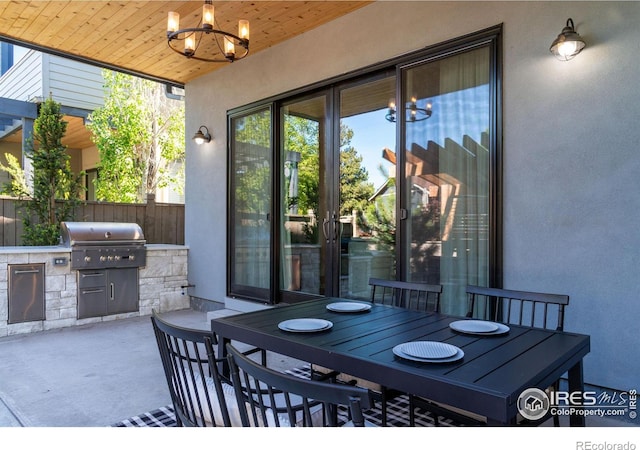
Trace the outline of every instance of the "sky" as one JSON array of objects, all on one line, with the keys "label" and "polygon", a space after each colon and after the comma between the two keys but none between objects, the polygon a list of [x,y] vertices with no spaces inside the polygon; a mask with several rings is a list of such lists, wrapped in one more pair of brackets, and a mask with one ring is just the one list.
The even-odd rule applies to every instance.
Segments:
[{"label": "sky", "polygon": [[[456,91],[435,97],[431,99],[433,113],[430,119],[410,125],[408,139],[425,147],[429,139],[443,146],[447,137],[461,144],[464,135],[468,135],[478,142],[480,142],[482,132],[488,129],[489,114],[488,110],[489,94],[489,84],[463,90]],[[382,150],[386,147],[395,152],[395,133],[396,123],[390,122],[385,119],[387,108],[342,119],[345,124],[354,131],[351,144],[363,158],[363,164],[368,172],[375,189],[379,188],[386,180],[378,168],[381,163],[387,172],[391,164],[382,158]],[[425,106],[418,101],[418,107]]]}]

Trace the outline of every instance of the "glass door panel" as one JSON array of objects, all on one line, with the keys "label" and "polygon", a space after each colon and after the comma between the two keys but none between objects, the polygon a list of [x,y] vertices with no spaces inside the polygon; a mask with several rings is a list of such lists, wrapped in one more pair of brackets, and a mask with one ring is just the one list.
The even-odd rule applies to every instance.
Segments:
[{"label": "glass door panel", "polygon": [[340,90],[339,185],[339,231],[340,235],[339,288],[340,296],[354,298],[370,298],[369,278],[374,277],[388,279],[395,279],[396,194],[395,157],[396,128],[395,117],[389,114],[389,103],[395,99],[396,77],[392,75],[383,77]]},{"label": "glass door panel", "polygon": [[281,107],[280,113],[281,123],[281,157],[280,209],[281,213],[280,228],[280,288],[284,302],[300,300],[313,296],[326,294],[326,276],[327,260],[330,256],[330,249],[325,245],[328,241],[325,237],[326,227],[323,228],[327,207],[326,196],[322,189],[331,184],[324,182],[327,135],[326,95],[322,95],[287,104]]},{"label": "glass door panel", "polygon": [[271,240],[270,223],[272,171],[271,132],[271,109],[267,108],[231,119],[231,145],[233,150],[231,154],[229,176],[231,197],[230,210],[230,239],[229,244],[230,288],[231,292],[263,301],[270,301],[271,251]]},{"label": "glass door panel", "polygon": [[404,187],[407,193],[403,210],[407,210],[405,255],[408,279],[443,285],[442,312],[464,314],[466,307],[466,284],[486,285],[489,274],[489,242],[488,238],[490,193],[490,176],[489,133],[491,121],[490,80],[490,52],[488,46],[403,70],[403,111],[405,153],[404,158]]}]

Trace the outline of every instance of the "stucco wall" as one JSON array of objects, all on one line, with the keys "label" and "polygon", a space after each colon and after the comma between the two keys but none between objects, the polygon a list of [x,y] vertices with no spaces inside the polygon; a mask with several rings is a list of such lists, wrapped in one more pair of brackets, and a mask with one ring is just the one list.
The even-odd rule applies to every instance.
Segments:
[{"label": "stucco wall", "polygon": [[[570,294],[565,329],[592,335],[592,351],[585,361],[585,380],[589,383],[621,389],[636,388],[640,364],[636,323],[640,312],[638,289],[640,253],[640,199],[639,192],[640,92],[637,88],[640,72],[636,56],[640,39],[640,2],[378,2],[320,28],[239,61],[187,85],[187,136],[204,123],[214,135],[211,144],[200,147],[187,143],[186,242],[189,247],[189,275],[196,297],[225,302],[226,282],[226,110],[246,104],[440,42],[503,23],[504,201],[504,287]],[[559,62],[550,55],[547,48],[571,16],[588,47],[571,62]]]}]

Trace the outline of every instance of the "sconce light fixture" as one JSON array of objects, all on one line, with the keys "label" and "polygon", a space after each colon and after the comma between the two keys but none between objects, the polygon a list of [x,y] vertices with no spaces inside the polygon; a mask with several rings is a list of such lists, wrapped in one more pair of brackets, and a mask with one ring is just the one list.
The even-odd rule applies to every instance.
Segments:
[{"label": "sconce light fixture", "polygon": [[[422,121],[427,119],[431,117],[432,113],[432,102],[426,102],[426,108],[419,108],[417,105],[417,99],[414,97],[412,97],[410,102],[407,107],[407,122],[411,122]],[[392,122],[396,122],[396,108],[393,99],[389,104],[388,108],[388,112],[385,117],[388,121]]]},{"label": "sconce light fixture", "polygon": [[564,61],[568,61],[580,53],[586,44],[579,34],[575,30],[573,21],[570,17],[567,21],[566,25],[558,36],[553,42],[550,48],[551,54],[552,52],[557,59]]},{"label": "sconce light fixture", "polygon": [[[208,144],[211,140],[211,136],[207,127],[203,125],[204,126],[200,126],[198,130],[193,137],[193,139],[196,143],[197,145],[201,145],[206,142]],[[204,128],[204,133],[203,131]]]},{"label": "sconce light fixture", "polygon": [[[249,20],[240,19],[238,23],[238,35],[215,28],[217,21],[214,14],[214,7],[211,0],[205,0],[202,11],[202,17],[197,27],[180,28],[180,14],[173,11],[168,12],[167,29],[167,39],[169,47],[176,52],[194,60],[210,62],[232,62],[246,57],[249,51]],[[202,53],[207,56],[196,56],[196,53],[207,36],[214,42],[203,46]],[[178,47],[178,41],[184,41],[183,49]],[[236,52],[237,48],[241,50],[240,54]]]}]

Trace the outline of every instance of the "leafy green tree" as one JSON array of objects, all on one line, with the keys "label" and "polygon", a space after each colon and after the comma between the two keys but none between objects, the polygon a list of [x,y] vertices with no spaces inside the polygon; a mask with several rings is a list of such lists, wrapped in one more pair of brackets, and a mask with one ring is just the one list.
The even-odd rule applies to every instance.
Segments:
[{"label": "leafy green tree", "polygon": [[[184,109],[183,102],[167,98],[164,91],[164,85],[121,73],[104,70],[105,88],[104,106],[94,111],[90,116],[89,128],[93,134],[93,140],[99,150],[100,160],[98,168],[99,174],[96,184],[96,195],[99,200],[129,203],[139,203],[144,202],[148,193],[155,193],[157,188],[170,186],[178,192],[182,191],[184,183],[183,161],[184,157]],[[181,167],[176,173],[175,167]]]},{"label": "leafy green tree", "polygon": [[[267,161],[270,150],[271,132],[269,110],[252,114],[235,121],[235,142],[236,152],[234,156],[242,163],[242,175],[236,177],[235,198],[235,207],[237,211],[247,215],[255,214],[262,215],[269,211],[270,205],[270,192],[271,168]],[[240,171],[240,166],[234,168]]]},{"label": "leafy green tree", "polygon": [[83,173],[75,175],[70,168],[70,157],[61,141],[66,131],[67,123],[63,119],[59,104],[49,97],[41,106],[38,117],[34,122],[33,135],[27,145],[27,157],[32,161],[32,190],[28,187],[24,174],[16,158],[7,155],[8,165],[0,167],[11,175],[12,182],[4,189],[19,198],[19,206],[23,211],[23,222],[25,231],[23,237],[23,245],[54,245],[58,243],[60,234],[60,222],[73,218],[73,211],[80,201]]},{"label": "leafy green tree", "polygon": [[[319,214],[319,207],[321,187],[320,180],[320,125],[316,120],[294,115],[286,115],[284,123],[285,133],[283,162],[289,170],[293,169],[293,163],[287,160],[291,152],[298,154],[298,188],[296,197],[291,197],[289,190],[290,179],[285,176],[282,196],[283,206],[288,209],[294,206],[299,213],[306,214],[309,209]],[[350,215],[355,208],[362,214],[374,192],[374,187],[368,180],[368,173],[362,166],[362,158],[350,144],[354,132],[342,124],[340,138],[341,148],[340,163],[341,215]],[[239,210],[250,212],[262,211],[254,206],[266,207],[261,201],[269,197],[269,169],[260,166],[254,167],[247,165],[247,169],[243,176],[238,178],[235,196]],[[236,149],[239,153],[255,151],[258,147],[267,153],[271,147],[270,138],[270,115],[266,112],[262,114],[252,114],[237,122],[235,131]],[[306,226],[303,231],[307,242],[316,242],[317,228]]]},{"label": "leafy green tree", "polygon": [[285,187],[286,206],[290,206],[293,203],[297,204],[299,212],[306,214],[308,210],[318,211],[319,207],[319,125],[317,121],[293,115],[287,115],[285,123],[285,151],[297,152],[301,156],[298,165],[298,197],[294,199],[288,197],[288,183]]},{"label": "leafy green tree", "polygon": [[[363,158],[357,153],[356,149],[350,146],[350,137],[345,142],[345,146],[341,149],[340,158],[340,215],[350,215],[355,210],[361,215],[367,208],[371,197],[375,192],[373,184],[368,181],[369,176],[367,171],[362,165]],[[353,134],[352,130],[345,130],[344,133]]]},{"label": "leafy green tree", "polygon": [[367,228],[365,213],[369,208],[370,202],[369,200],[373,195],[375,191],[373,184],[368,181],[369,175],[367,171],[362,165],[363,158],[351,144],[353,134],[353,130],[341,124],[341,131],[340,140],[341,144],[340,161],[340,216],[346,216],[351,215],[355,210],[356,214],[356,220],[360,229]]}]

